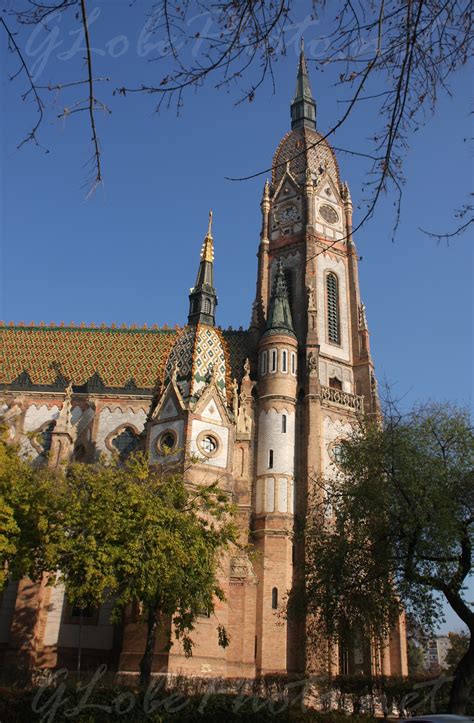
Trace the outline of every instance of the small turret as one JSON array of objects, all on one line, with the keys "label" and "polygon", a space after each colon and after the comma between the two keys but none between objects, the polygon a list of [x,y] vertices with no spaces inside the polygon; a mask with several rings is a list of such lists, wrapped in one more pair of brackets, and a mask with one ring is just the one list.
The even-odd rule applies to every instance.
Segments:
[{"label": "small turret", "polygon": [[280,258],[278,263],[271,296],[266,326],[264,336],[275,335],[282,335],[295,337],[290,306],[288,296],[282,262]]},{"label": "small turret", "polygon": [[257,567],[259,578],[257,604],[261,612],[258,616],[256,658],[257,669],[262,673],[287,669],[288,629],[278,623],[275,613],[292,584],[292,548],[294,496],[297,374],[297,357],[298,345],[294,330],[282,262],[278,260],[268,311],[266,327],[259,343],[258,410],[256,465],[256,484],[254,504],[253,530],[256,547],[264,563]]},{"label": "small turret", "polygon": [[214,250],[212,232],[212,212],[210,210],[208,230],[202,246],[200,263],[195,285],[191,290],[189,296],[190,305],[189,307],[188,324],[194,324],[203,323],[211,326],[215,326],[215,308],[218,302],[216,291],[213,285],[213,272]]}]

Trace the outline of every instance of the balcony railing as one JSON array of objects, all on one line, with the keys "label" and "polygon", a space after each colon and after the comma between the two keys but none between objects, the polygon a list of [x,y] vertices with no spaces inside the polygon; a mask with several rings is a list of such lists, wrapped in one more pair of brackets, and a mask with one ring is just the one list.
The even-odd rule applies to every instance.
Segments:
[{"label": "balcony railing", "polygon": [[363,403],[364,399],[363,396],[355,395],[332,387],[322,386],[321,389],[321,397],[322,401],[333,403],[358,413],[363,413],[364,408]]}]

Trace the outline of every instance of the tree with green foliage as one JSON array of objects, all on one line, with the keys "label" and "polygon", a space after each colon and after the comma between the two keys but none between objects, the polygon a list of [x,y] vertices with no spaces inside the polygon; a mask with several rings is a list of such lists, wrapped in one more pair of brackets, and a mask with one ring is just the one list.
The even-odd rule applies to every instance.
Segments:
[{"label": "tree with green foliage", "polygon": [[422,673],[424,669],[424,656],[422,648],[413,641],[410,638],[407,642],[407,647],[408,669],[409,675],[416,675]]},{"label": "tree with green foliage", "polygon": [[467,412],[449,405],[432,404],[402,416],[391,404],[381,422],[362,421],[344,445],[338,468],[331,480],[315,480],[315,492],[305,531],[307,557],[306,574],[306,603],[310,614],[327,637],[340,641],[363,636],[367,639],[384,639],[404,608],[417,621],[431,628],[441,616],[441,597],[446,600],[470,631],[469,647],[455,669],[449,704],[450,713],[462,713],[467,705],[474,676],[474,614],[465,598],[465,582],[471,571],[474,513],[474,435]]},{"label": "tree with green foliage", "polygon": [[25,575],[35,578],[40,577],[46,565],[45,554],[48,544],[48,530],[49,499],[51,487],[51,479],[45,470],[34,469],[20,456],[18,447],[9,443],[7,439],[7,431],[0,427],[0,590],[4,588],[9,579],[18,579]]},{"label": "tree with green foliage", "polygon": [[[132,455],[123,465],[117,460],[89,465],[75,463],[59,473],[56,481],[54,508],[50,522],[52,528],[49,565],[54,563],[66,588],[67,597],[71,603],[82,608],[101,605],[107,598],[113,600],[113,618],[118,619],[128,605],[136,603],[143,609],[147,626],[145,651],[140,664],[140,682],[144,686],[149,684],[156,639],[159,630],[171,617],[174,636],[181,640],[186,655],[191,655],[193,643],[191,635],[196,617],[203,610],[212,613],[216,599],[223,599],[223,592],[218,583],[218,567],[221,556],[229,545],[236,541],[236,532],[232,520],[232,508],[226,493],[219,488],[218,483],[195,487],[186,483],[184,474],[152,466],[144,454]],[[224,648],[228,643],[225,628],[218,626],[218,641]]]},{"label": "tree with green foliage", "polygon": [[445,663],[447,669],[450,674],[454,673],[460,661],[466,654],[469,648],[469,635],[464,630],[458,633],[454,632],[449,632],[448,635],[450,646],[447,653]]}]

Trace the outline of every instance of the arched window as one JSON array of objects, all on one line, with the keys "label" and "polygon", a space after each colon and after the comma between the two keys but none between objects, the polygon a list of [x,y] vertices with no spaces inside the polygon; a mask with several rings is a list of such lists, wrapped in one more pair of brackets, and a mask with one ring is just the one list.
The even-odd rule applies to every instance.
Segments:
[{"label": "arched window", "polygon": [[272,609],[277,609],[278,605],[278,590],[275,586],[272,590]]},{"label": "arched window", "polygon": [[85,462],[86,460],[87,454],[85,446],[82,444],[80,444],[75,447],[74,452],[74,460],[78,462]]},{"label": "arched window", "polygon": [[331,377],[329,380],[329,385],[330,387],[335,389],[342,390],[342,382],[339,378],[335,377]]},{"label": "arched window", "polygon": [[292,374],[296,374],[296,355],[293,351],[291,354],[291,372]]},{"label": "arched window", "polygon": [[43,428],[38,436],[38,443],[42,449],[42,453],[46,455],[50,451],[52,442],[52,433],[55,426],[55,422],[52,422]]},{"label": "arched window", "polygon": [[282,416],[282,433],[286,433],[287,431],[287,416],[288,415],[284,414]]},{"label": "arched window", "polygon": [[287,356],[288,352],[285,350],[283,350],[281,356],[281,362],[282,366],[281,368],[282,372],[286,373],[288,364],[287,363]]},{"label": "arched window", "polygon": [[270,371],[271,372],[276,372],[277,370],[277,351],[276,349],[272,349],[270,353],[271,362]]},{"label": "arched window", "polygon": [[339,297],[338,280],[335,274],[331,272],[327,275],[326,280],[327,310],[328,340],[336,344],[340,344],[340,329],[339,306]]},{"label": "arched window", "polygon": [[267,351],[263,351],[261,357],[261,375],[265,375],[267,371]]},{"label": "arched window", "polygon": [[125,427],[112,439],[111,443],[118,452],[121,460],[124,460],[129,454],[135,450],[139,442],[139,438],[132,428],[128,427]]}]

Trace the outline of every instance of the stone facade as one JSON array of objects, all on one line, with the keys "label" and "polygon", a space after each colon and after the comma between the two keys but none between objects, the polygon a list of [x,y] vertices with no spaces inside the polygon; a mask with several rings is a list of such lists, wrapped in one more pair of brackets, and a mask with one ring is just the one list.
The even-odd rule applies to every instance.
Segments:
[{"label": "stone facade", "polygon": [[[222,330],[214,325],[217,300],[213,277],[214,251],[211,222],[203,246],[196,284],[191,290],[188,322],[183,328],[97,328],[11,325],[0,329],[5,356],[1,414],[11,437],[33,464],[59,464],[72,458],[87,462],[116,453],[123,457],[138,447],[147,451],[153,464],[164,460],[165,447],[172,461],[187,453],[198,459],[188,472],[191,484],[213,481],[217,477],[235,504],[242,538],[256,553],[224,557],[219,568],[226,600],[217,602],[214,616],[198,618],[193,656],[186,659],[179,644],[165,651],[164,638],[157,641],[154,669],[174,673],[233,677],[339,668],[343,657],[336,650],[306,648],[305,624],[280,615],[305,554],[293,537],[295,513],[303,517],[309,492],[317,474],[331,475],[333,446],[349,432],[359,414],[377,415],[378,401],[364,306],[360,299],[356,250],[352,234],[352,206],[348,185],[341,182],[335,154],[315,128],[316,106],[310,94],[305,59],[301,54],[296,95],[292,105],[292,129],[283,139],[274,155],[272,183],[266,181],[261,203],[262,225],[258,255],[257,291],[249,330]],[[0,598],[0,658],[5,666],[24,661],[35,667],[74,665],[78,642],[78,619],[66,602],[63,589],[24,581],[11,583]],[[121,627],[110,624],[108,607],[90,613],[82,632],[82,665],[104,662],[118,671],[137,673],[146,634],[135,609],[128,611]],[[405,630],[403,618],[388,640],[365,653],[352,654],[352,670],[370,669],[394,675],[407,673]],[[218,646],[217,624],[226,626],[231,644],[224,650]]]}]

